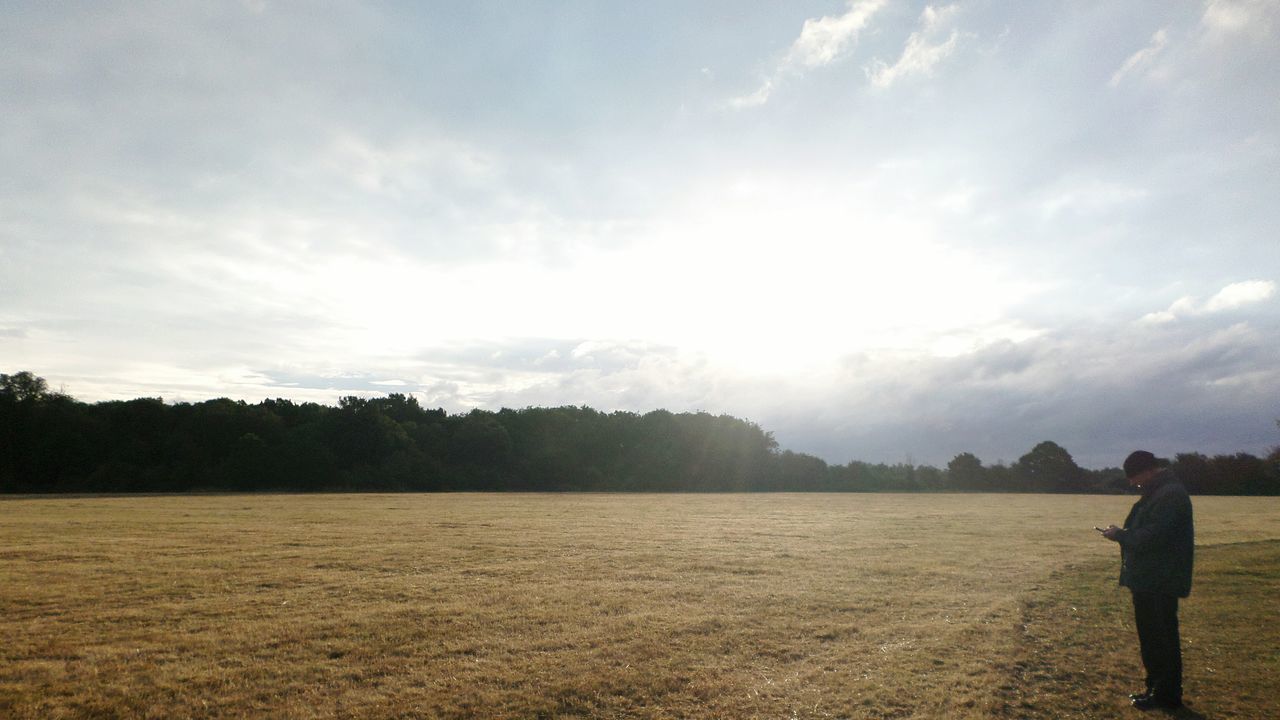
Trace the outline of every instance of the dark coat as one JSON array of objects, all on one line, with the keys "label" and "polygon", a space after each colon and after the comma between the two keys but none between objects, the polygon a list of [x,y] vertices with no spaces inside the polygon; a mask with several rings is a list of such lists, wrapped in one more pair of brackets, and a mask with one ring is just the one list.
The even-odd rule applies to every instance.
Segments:
[{"label": "dark coat", "polygon": [[1124,523],[1124,532],[1119,537],[1122,554],[1120,584],[1136,591],[1183,597],[1190,595],[1194,549],[1194,536],[1192,506],[1187,492],[1168,469],[1158,473],[1143,491],[1143,497],[1134,505]]}]

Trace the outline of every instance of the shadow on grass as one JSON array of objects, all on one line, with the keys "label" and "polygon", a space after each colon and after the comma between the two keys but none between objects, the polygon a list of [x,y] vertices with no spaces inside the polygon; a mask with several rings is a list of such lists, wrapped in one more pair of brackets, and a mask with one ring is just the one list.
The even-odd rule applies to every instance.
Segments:
[{"label": "shadow on grass", "polygon": [[1192,709],[1184,705],[1184,706],[1174,711],[1169,711],[1164,713],[1169,717],[1179,720],[1210,720],[1207,716]]}]

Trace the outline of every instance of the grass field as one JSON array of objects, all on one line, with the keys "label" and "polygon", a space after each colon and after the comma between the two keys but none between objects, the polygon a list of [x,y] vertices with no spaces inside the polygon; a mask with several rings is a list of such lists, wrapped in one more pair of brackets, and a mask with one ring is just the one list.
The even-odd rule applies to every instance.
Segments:
[{"label": "grass field", "polygon": [[[1119,551],[1090,527],[1123,520],[1130,497],[995,495],[246,495],[0,499],[0,718],[458,718],[1124,718],[1140,716],[1123,698],[1142,683],[1127,594],[1115,585]],[[1188,718],[1280,718],[1280,498],[1196,498],[1198,575],[1182,611]]]}]

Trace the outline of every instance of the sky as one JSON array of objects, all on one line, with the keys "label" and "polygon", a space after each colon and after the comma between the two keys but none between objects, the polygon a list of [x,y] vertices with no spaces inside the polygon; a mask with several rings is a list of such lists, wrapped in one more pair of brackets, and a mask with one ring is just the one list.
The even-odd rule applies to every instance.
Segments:
[{"label": "sky", "polygon": [[1063,445],[1083,467],[1116,467],[1129,451],[1266,454],[1280,439],[1280,0],[1083,0],[1065,3],[971,0],[934,4],[888,0],[566,2],[5,2],[0,17],[0,372],[32,371],[83,402],[157,396],[168,402],[279,397],[334,404],[340,396],[405,393],[448,411],[571,405],[626,411],[701,411],[747,418],[774,434],[781,447],[828,460],[944,465],[962,451],[1009,464],[1045,439]]}]

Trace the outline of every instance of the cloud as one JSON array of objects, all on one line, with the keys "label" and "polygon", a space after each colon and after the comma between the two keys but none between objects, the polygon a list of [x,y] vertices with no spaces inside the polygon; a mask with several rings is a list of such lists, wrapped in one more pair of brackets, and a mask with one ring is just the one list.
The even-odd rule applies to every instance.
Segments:
[{"label": "cloud", "polygon": [[765,104],[784,76],[805,70],[818,68],[831,64],[847,53],[874,15],[886,5],[887,0],[848,0],[848,11],[841,15],[805,20],[800,34],[772,74],[764,79],[758,89],[747,95],[735,98],[729,102],[733,108],[749,108]]},{"label": "cloud", "polygon": [[814,68],[827,65],[836,60],[859,35],[874,14],[886,4],[886,0],[850,0],[848,13],[838,16],[806,20],[801,32],[784,61],[784,65],[793,67]]},{"label": "cloud", "polygon": [[1276,293],[1276,283],[1269,281],[1254,280],[1231,284],[1224,288],[1211,298],[1205,305],[1205,312],[1215,312],[1233,309],[1269,299]]},{"label": "cloud", "polygon": [[902,79],[913,76],[930,76],[937,65],[951,55],[956,48],[960,37],[959,31],[949,27],[958,11],[958,5],[951,5],[940,8],[928,5],[920,17],[921,28],[910,35],[902,54],[892,67],[877,59],[866,71],[873,85],[880,88],[887,88]]},{"label": "cloud", "polygon": [[1133,447],[1149,446],[1161,455],[1193,451],[1210,453],[1264,452],[1275,443],[1273,390],[1280,381],[1280,360],[1274,352],[1280,333],[1276,323],[1216,325],[1215,315],[1195,323],[1136,327],[1123,323],[1062,327],[1023,342],[998,342],[961,356],[947,357],[865,355],[851,360],[845,375],[828,381],[820,398],[794,389],[788,405],[757,412],[754,417],[786,447],[822,456],[835,463],[852,459],[894,462],[909,460],[941,465],[960,452],[973,452],[986,462],[1013,461],[1044,438],[1066,446],[1086,468],[1114,465]]},{"label": "cloud", "polygon": [[1114,88],[1119,86],[1126,77],[1143,73],[1149,70],[1154,64],[1157,58],[1165,49],[1168,43],[1168,28],[1162,28],[1153,34],[1147,46],[1130,56],[1112,76],[1108,84]]},{"label": "cloud", "polygon": [[[1107,84],[1113,89],[1135,80],[1156,80],[1178,88],[1174,80],[1186,80],[1180,87],[1185,91],[1203,92],[1205,87],[1227,82],[1235,92],[1244,92],[1247,85],[1269,77],[1266,71],[1239,72],[1252,63],[1274,64],[1274,27],[1280,16],[1280,4],[1274,0],[1206,0],[1202,15],[1193,23],[1181,22],[1165,25],[1152,34],[1146,45],[1128,57],[1111,76]],[[1193,102],[1188,94],[1180,102]]]},{"label": "cloud", "polygon": [[1240,308],[1270,299],[1276,292],[1276,283],[1272,281],[1252,280],[1230,284],[1202,303],[1193,297],[1183,297],[1175,301],[1167,310],[1150,313],[1141,318],[1141,322],[1158,324],[1172,322],[1181,318],[1201,316]]},{"label": "cloud", "polygon": [[[641,17],[612,4],[586,14],[521,3],[499,21],[469,4],[352,5],[321,14],[246,0],[248,8],[83,11],[52,3],[24,3],[0,29],[0,95],[13,100],[0,126],[0,355],[80,397],[291,397],[332,403],[341,395],[404,391],[451,409],[539,404],[726,412],[759,421],[787,446],[833,459],[945,461],[959,450],[1010,461],[1046,437],[1104,463],[1142,439],[1175,451],[1254,449],[1255,432],[1272,433],[1277,380],[1276,135],[1277,50],[1275,1],[1098,6],[1086,13],[1063,3],[900,3],[831,0],[807,22],[785,3],[750,4],[728,25],[699,3]],[[792,96],[788,112],[757,118],[702,101],[707,90],[755,60],[760,63],[736,107],[764,107],[808,79],[852,81],[864,87]],[[959,83],[932,82],[908,102],[873,86],[909,89],[999,36]],[[1122,90],[1167,77],[1136,92],[1097,92],[1111,78]],[[749,38],[779,38],[766,60]]]},{"label": "cloud", "polygon": [[347,178],[362,191],[372,196],[386,196],[398,200],[411,198],[420,203],[423,197],[440,193],[441,186],[451,185],[456,187],[483,186],[494,181],[501,171],[499,160],[483,150],[452,139],[443,138],[437,133],[424,133],[392,142],[378,144],[367,138],[348,131],[333,138],[328,147],[320,151],[320,163],[329,179]]},{"label": "cloud", "polygon": [[733,98],[730,102],[731,107],[738,109],[748,108],[760,106],[767,103],[773,91],[775,82],[775,78],[766,78],[757,90],[750,94]]},{"label": "cloud", "polygon": [[[1220,317],[1209,313],[1195,323],[1133,326],[1122,322],[1059,328],[1019,342],[997,340],[960,355],[940,357],[914,352],[859,352],[831,372],[768,378],[724,375],[703,355],[653,343],[535,338],[487,341],[428,350],[411,357],[375,358],[328,368],[324,358],[275,366],[188,364],[179,370],[164,362],[110,369],[97,387],[71,374],[49,376],[77,396],[96,390],[123,397],[162,395],[169,400],[193,400],[223,395],[251,400],[280,396],[330,403],[344,395],[376,396],[391,392],[410,392],[426,405],[463,413],[471,408],[586,405],[602,410],[723,412],[757,421],[788,449],[817,454],[832,462],[918,462],[942,466],[958,452],[974,452],[987,463],[1015,460],[1041,440],[1051,439],[1067,448],[1086,467],[1113,465],[1135,446],[1147,446],[1163,455],[1193,450],[1211,453],[1262,452],[1274,442],[1273,389],[1280,381],[1280,361],[1273,352],[1280,335],[1275,323],[1215,325]],[[130,377],[146,377],[144,384],[128,385]]]},{"label": "cloud", "polygon": [[1101,214],[1120,208],[1128,208],[1132,203],[1149,197],[1149,192],[1142,188],[1134,187],[1118,182],[1099,179],[1078,180],[1069,177],[1041,203],[1041,211],[1045,220],[1052,220],[1067,212],[1079,214]]},{"label": "cloud", "polygon": [[[1273,26],[1280,14],[1280,4],[1272,0],[1207,0],[1204,4],[1204,11],[1195,27],[1183,27],[1177,30],[1170,26],[1162,27],[1151,36],[1146,46],[1129,56],[1112,75],[1108,83],[1111,88],[1117,88],[1129,80],[1145,78],[1166,80],[1178,73],[1204,77],[1231,64],[1225,58],[1249,52],[1247,43],[1239,42],[1247,37],[1257,42],[1271,38]],[[1197,42],[1186,44],[1174,42],[1174,35]]]},{"label": "cloud", "polygon": [[1207,0],[1200,24],[1208,40],[1221,42],[1243,34],[1251,35],[1257,38],[1265,38],[1270,36],[1273,23],[1280,12],[1280,5],[1273,0]]}]

